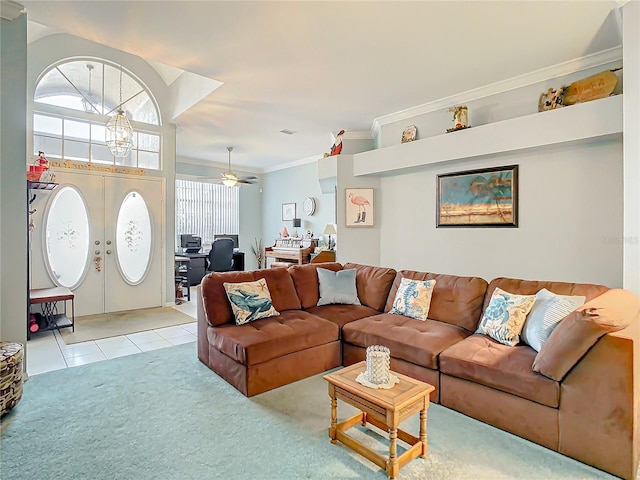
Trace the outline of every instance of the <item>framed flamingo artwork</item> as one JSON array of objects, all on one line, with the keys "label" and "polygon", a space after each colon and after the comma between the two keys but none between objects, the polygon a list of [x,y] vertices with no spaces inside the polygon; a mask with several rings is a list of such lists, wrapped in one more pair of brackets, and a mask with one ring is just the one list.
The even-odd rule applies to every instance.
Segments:
[{"label": "framed flamingo artwork", "polygon": [[345,219],[346,227],[372,227],[374,224],[374,188],[347,188],[345,191],[345,202],[346,208]]}]

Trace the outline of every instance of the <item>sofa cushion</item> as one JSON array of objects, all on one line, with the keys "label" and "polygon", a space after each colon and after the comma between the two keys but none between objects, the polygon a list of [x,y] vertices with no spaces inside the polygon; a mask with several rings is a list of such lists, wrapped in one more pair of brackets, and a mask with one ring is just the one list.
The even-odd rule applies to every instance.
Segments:
[{"label": "sofa cushion", "polygon": [[469,277],[413,271],[409,270],[401,270],[397,274],[392,285],[384,311],[389,312],[392,307],[396,292],[403,278],[419,280],[436,280],[429,311],[429,318],[461,327],[471,332],[476,330],[481,314],[483,302],[488,283],[484,279],[477,277]]},{"label": "sofa cushion", "polygon": [[628,290],[614,289],[608,291],[586,303],[563,319],[551,334],[549,338],[537,355],[533,364],[533,370],[555,380],[561,381],[568,372],[597,341],[602,336],[607,333],[617,331],[627,327],[633,322],[637,322],[640,315],[640,302],[637,296]]},{"label": "sofa cushion", "polygon": [[230,283],[226,282],[223,284],[233,311],[236,325],[240,325],[263,318],[280,315],[273,307],[271,298],[265,279],[260,279],[252,282]]},{"label": "sofa cushion", "polygon": [[346,324],[359,319],[376,315],[381,313],[371,308],[363,305],[349,305],[334,304],[330,305],[317,306],[307,309],[306,311],[312,314],[335,323],[341,328]]},{"label": "sofa cushion", "polygon": [[346,324],[343,328],[343,341],[361,347],[367,347],[371,345],[382,345],[389,348],[392,357],[397,358],[432,369],[438,369],[438,355],[444,350],[468,336],[469,332],[459,327],[429,319],[421,321],[400,315],[385,313]]},{"label": "sofa cushion", "polygon": [[392,284],[396,275],[396,270],[389,268],[363,265],[352,263],[345,263],[343,269],[350,269],[352,268],[356,270],[356,282],[358,297],[361,303],[382,313]]},{"label": "sofa cushion", "polygon": [[[487,336],[479,334],[474,334],[447,349],[440,354],[440,372],[516,395],[535,402],[555,408],[559,407],[560,391],[559,383],[533,371],[532,366],[536,353],[533,349],[525,345],[520,345],[513,347],[506,346]],[[492,408],[489,404],[485,408]]]},{"label": "sofa cushion", "polygon": [[427,320],[433,292],[436,280],[416,280],[403,278],[399,287],[396,293],[392,308],[388,313],[403,315],[420,320]]},{"label": "sofa cushion", "polygon": [[521,341],[527,344],[538,352],[546,341],[559,322],[570,313],[585,303],[586,296],[577,296],[557,295],[546,289],[542,289],[536,295],[536,300],[525,321],[521,334]]},{"label": "sofa cushion", "polygon": [[320,297],[318,301],[318,306],[333,304],[362,305],[357,296],[355,270],[351,269],[346,270],[334,271],[322,268],[317,269],[319,285]]},{"label": "sofa cushion", "polygon": [[488,335],[498,341],[508,346],[513,346],[519,343],[519,336],[524,324],[527,315],[535,302],[535,295],[517,295],[504,291],[497,287],[493,292],[491,300],[484,312],[478,328],[475,333],[480,333]]},{"label": "sofa cushion", "polygon": [[329,262],[331,263],[295,265],[291,266],[288,270],[292,278],[299,299],[303,308],[308,309],[317,305],[319,298],[319,283],[318,276],[316,271],[319,265],[323,268],[334,271],[342,270],[342,264],[335,262]]},{"label": "sofa cushion", "polygon": [[209,328],[207,333],[210,344],[234,360],[246,366],[259,364],[278,357],[335,341],[339,339],[339,327],[333,323],[300,310],[282,312],[280,316],[266,318],[242,325],[226,324],[215,327]]},{"label": "sofa cushion", "polygon": [[232,283],[248,282],[257,280],[261,278],[265,279],[271,296],[273,307],[279,312],[290,310],[299,310],[301,306],[291,277],[287,269],[277,268],[260,270],[236,272],[213,272],[205,276],[201,283],[201,289],[205,313],[209,324],[213,326],[234,322],[234,316],[223,285],[225,282]]},{"label": "sofa cushion", "polygon": [[600,295],[610,288],[601,285],[561,282],[524,280],[502,277],[491,280],[488,286],[484,300],[483,312],[489,302],[492,294],[495,288],[499,287],[503,290],[516,294],[523,295],[534,295],[543,288],[559,295],[585,296],[588,301]]}]

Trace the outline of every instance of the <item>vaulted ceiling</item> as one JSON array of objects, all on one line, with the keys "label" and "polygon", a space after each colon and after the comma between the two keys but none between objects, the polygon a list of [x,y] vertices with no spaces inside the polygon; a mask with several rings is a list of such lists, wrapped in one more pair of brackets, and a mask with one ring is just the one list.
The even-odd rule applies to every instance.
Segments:
[{"label": "vaulted ceiling", "polygon": [[[23,1],[30,21],[140,56],[151,63],[158,62],[224,83],[177,117],[177,155],[225,163],[228,146],[235,146],[233,164],[263,171],[328,152],[333,141],[331,133],[344,129],[348,132],[369,132],[376,118],[620,45],[615,9],[625,1],[448,1],[284,1]],[[298,132],[292,135],[281,134],[282,129]]]}]

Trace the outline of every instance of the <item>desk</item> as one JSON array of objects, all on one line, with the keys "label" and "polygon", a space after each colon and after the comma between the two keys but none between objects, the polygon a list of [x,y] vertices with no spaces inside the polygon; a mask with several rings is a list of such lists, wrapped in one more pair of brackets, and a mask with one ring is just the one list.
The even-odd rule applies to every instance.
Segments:
[{"label": "desk", "polygon": [[[57,329],[71,327],[74,332],[75,326],[74,292],[65,287],[52,287],[54,288],[34,289],[30,290],[29,295],[29,305],[40,304],[41,308],[43,322],[38,331]],[[64,313],[58,313],[57,302],[64,301]],[[67,309],[66,304],[67,300],[71,300],[71,319],[67,315]],[[30,329],[27,327],[27,336],[30,340]]]},{"label": "desk", "polygon": [[[194,286],[200,284],[203,277],[209,272],[207,271],[208,265],[208,253],[185,253],[180,255],[181,257],[185,257],[189,259],[187,275],[188,281],[190,286]],[[233,271],[244,271],[245,267],[245,253],[240,251],[233,253]]]}]

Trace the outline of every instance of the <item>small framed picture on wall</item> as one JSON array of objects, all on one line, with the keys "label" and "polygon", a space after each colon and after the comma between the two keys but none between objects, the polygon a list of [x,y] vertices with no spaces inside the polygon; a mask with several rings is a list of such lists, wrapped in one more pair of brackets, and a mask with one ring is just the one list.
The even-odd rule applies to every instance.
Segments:
[{"label": "small framed picture on wall", "polygon": [[291,221],[295,218],[296,214],[296,203],[285,203],[283,204],[282,205],[282,221]]},{"label": "small framed picture on wall", "polygon": [[346,227],[370,227],[374,225],[374,188],[346,188],[345,193],[346,215],[345,219]]}]

